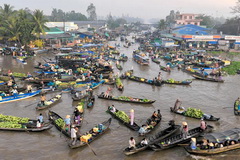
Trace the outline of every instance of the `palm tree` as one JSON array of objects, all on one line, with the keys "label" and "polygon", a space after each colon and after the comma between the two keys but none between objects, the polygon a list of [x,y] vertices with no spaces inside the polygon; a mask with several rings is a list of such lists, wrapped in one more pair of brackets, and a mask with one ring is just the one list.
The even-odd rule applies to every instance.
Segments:
[{"label": "palm tree", "polygon": [[37,10],[34,11],[32,18],[33,18],[33,23],[34,25],[33,32],[31,32],[37,36],[37,38],[39,38],[41,34],[45,34],[45,30],[43,29],[47,29],[49,28],[45,25],[46,23],[47,22],[48,22],[47,18],[44,16],[43,11],[41,11],[37,9]]},{"label": "palm tree", "polygon": [[1,5],[0,8],[0,16],[2,20],[8,20],[9,17],[13,16],[13,13],[15,13],[15,10],[13,10],[14,7],[7,4],[4,4],[3,8]]}]

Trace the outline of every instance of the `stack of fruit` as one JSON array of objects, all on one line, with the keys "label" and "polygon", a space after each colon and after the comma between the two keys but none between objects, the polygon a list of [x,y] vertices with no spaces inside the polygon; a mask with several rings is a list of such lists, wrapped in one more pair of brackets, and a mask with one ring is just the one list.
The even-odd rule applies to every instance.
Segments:
[{"label": "stack of fruit", "polygon": [[64,120],[61,118],[57,118],[59,119],[55,120],[56,125],[60,127],[61,128],[63,128],[65,125]]},{"label": "stack of fruit", "polygon": [[15,123],[28,123],[29,122],[29,118],[25,118],[17,117],[13,116],[5,115],[0,114],[0,121],[10,122]]}]

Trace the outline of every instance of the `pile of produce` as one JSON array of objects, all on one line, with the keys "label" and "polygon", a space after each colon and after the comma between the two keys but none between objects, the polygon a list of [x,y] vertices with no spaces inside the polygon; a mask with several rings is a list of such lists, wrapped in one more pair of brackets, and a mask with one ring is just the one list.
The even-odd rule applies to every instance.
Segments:
[{"label": "pile of produce", "polygon": [[117,65],[116,65],[119,70],[122,70],[123,69],[121,65],[119,64]]},{"label": "pile of produce", "polygon": [[61,128],[63,128],[65,125],[64,120],[61,118],[57,118],[59,119],[55,120],[56,125],[60,127]]},{"label": "pile of produce", "polygon": [[147,99],[143,99],[140,101],[145,102],[149,102],[151,100]]},{"label": "pile of produce", "polygon": [[79,72],[82,71],[84,73],[88,71],[88,69],[82,68],[77,68],[78,73]]},{"label": "pile of produce", "polygon": [[202,118],[204,113],[199,109],[198,110],[194,108],[190,108],[190,106],[187,110],[187,111],[184,112],[184,115],[187,116],[195,118]]},{"label": "pile of produce", "polygon": [[231,64],[223,68],[222,67],[222,71],[228,72],[226,73],[230,75],[235,75],[240,68],[240,62],[234,61],[232,62],[231,63]]},{"label": "pile of produce", "polygon": [[22,128],[22,125],[17,123],[11,122],[0,122],[0,128]]},{"label": "pile of produce", "polygon": [[13,116],[5,115],[0,114],[0,121],[3,121],[15,123],[28,123],[29,122],[29,118],[25,118],[17,117]]},{"label": "pile of produce", "polygon": [[167,79],[166,82],[170,83],[174,83],[176,81],[173,79]]},{"label": "pile of produce", "polygon": [[116,78],[116,84],[118,88],[121,84],[122,87],[123,85],[121,81],[120,78]]},{"label": "pile of produce", "polygon": [[5,81],[5,82],[10,80],[10,77],[6,76],[0,76],[0,80]]},{"label": "pile of produce", "polygon": [[28,76],[24,73],[21,73],[13,72],[13,74],[11,74],[15,77],[24,78],[22,77],[26,77]]},{"label": "pile of produce", "polygon": [[[130,101],[131,99],[130,98],[132,97],[122,96],[118,96],[120,97],[116,97],[115,99],[124,100]],[[113,96],[113,98],[114,98],[114,97]]]},{"label": "pile of produce", "polygon": [[126,123],[130,123],[130,119],[127,114],[123,111],[117,111],[119,112],[115,112],[115,115],[118,117]]},{"label": "pile of produce", "polygon": [[69,88],[72,86],[76,84],[76,82],[74,81],[70,82],[66,82],[58,84],[58,86],[60,89],[64,89]]}]

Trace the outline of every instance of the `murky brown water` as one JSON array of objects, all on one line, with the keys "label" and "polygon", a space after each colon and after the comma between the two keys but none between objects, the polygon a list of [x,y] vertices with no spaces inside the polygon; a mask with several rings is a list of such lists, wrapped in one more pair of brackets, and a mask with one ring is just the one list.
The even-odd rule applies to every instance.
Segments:
[{"label": "murky brown water", "polygon": [[[182,100],[182,105],[186,107],[196,107],[207,113],[211,113],[217,117],[221,117],[220,122],[207,122],[215,127],[217,131],[221,131],[235,127],[239,127],[239,118],[233,114],[233,108],[222,109],[225,107],[232,107],[235,100],[240,95],[239,84],[239,76],[232,76],[224,77],[225,81],[223,84],[194,80],[191,86],[186,86],[164,85],[160,87],[155,87],[126,80],[123,81],[125,89],[122,93],[115,89],[113,91],[113,95],[125,95],[137,97],[142,97],[157,100],[153,105],[138,105],[97,99],[94,108],[90,109],[86,109],[84,117],[86,121],[82,125],[81,132],[86,132],[96,124],[109,118],[111,116],[105,112],[108,105],[114,104],[118,109],[123,110],[129,113],[130,109],[134,109],[137,124],[141,124],[157,109],[161,109],[163,119],[161,123],[152,134],[163,128],[167,127],[167,122],[173,118],[179,124],[183,121],[187,121],[191,129],[199,125],[199,121],[194,119],[188,118],[170,113],[169,107],[173,106],[176,99],[179,98]],[[181,159],[198,159],[203,158],[198,156],[189,156],[182,147],[177,147],[167,150],[158,152],[154,152],[150,150],[127,157],[121,151],[128,146],[128,140],[132,135],[136,140],[140,140],[137,133],[130,130],[113,118],[110,130],[104,135],[90,144],[97,154],[96,157],[87,146],[73,150],[69,148],[66,142],[66,138],[54,127],[46,132],[38,133],[0,132],[0,159],[37,159],[41,160],[46,159],[84,159],[88,160],[103,159],[107,160],[114,159],[119,160],[124,159],[128,160],[139,159],[154,159],[170,160]],[[24,107],[25,106],[39,100],[39,96],[21,101],[4,104],[0,104],[0,109],[2,114],[24,117],[36,118],[42,112],[46,120],[47,111],[39,112],[35,110],[35,105]],[[137,49],[137,45],[134,45],[129,48],[120,48],[121,52],[129,56],[129,61],[123,64],[124,69],[127,70],[133,66],[135,75],[142,76],[148,78],[152,78],[158,74],[159,70],[159,66],[151,61],[150,66],[141,66],[133,61],[131,57],[133,49]],[[24,65],[9,56],[0,57],[0,64],[5,69],[11,69],[16,72],[22,72],[26,73],[33,70],[32,66],[39,61],[42,61],[41,57],[47,57],[47,54],[41,54],[27,60],[28,64]],[[62,116],[73,113],[73,103],[69,93],[63,93],[62,102],[50,108]],[[164,79],[171,78],[178,80],[191,79],[191,76],[175,69],[170,74],[162,72]],[[240,150],[206,158],[213,159],[240,159]],[[98,94],[107,89],[107,85],[103,85],[94,91],[94,94]],[[56,93],[46,95],[50,97],[56,94]]]}]

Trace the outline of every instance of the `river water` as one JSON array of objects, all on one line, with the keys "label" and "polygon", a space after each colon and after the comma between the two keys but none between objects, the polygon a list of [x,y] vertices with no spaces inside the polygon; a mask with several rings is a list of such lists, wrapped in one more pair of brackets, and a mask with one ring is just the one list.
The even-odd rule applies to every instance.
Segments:
[{"label": "river water", "polygon": [[[240,84],[238,75],[234,76],[228,76],[224,77],[225,83],[217,83],[195,80],[188,86],[164,85],[160,87],[154,87],[150,85],[123,80],[125,90],[121,92],[114,88],[112,94],[115,95],[122,95],[147,98],[156,100],[156,102],[150,105],[140,105],[103,100],[96,98],[96,100],[94,108],[85,110],[83,127],[79,130],[84,133],[93,127],[94,125],[104,121],[111,116],[105,112],[108,106],[114,104],[116,108],[124,111],[129,114],[130,109],[135,109],[135,121],[140,125],[144,123],[146,119],[150,117],[154,110],[160,109],[163,117],[161,124],[149,135],[151,135],[158,131],[167,127],[168,121],[174,119],[177,125],[184,121],[188,122],[190,129],[199,126],[200,121],[171,113],[169,108],[173,106],[178,97],[182,102],[182,106],[200,108],[204,113],[209,113],[221,118],[219,122],[207,122],[215,127],[216,131],[222,131],[239,126],[239,117],[234,115],[232,106],[234,102],[240,94],[240,90],[238,88]],[[142,140],[138,136],[137,132],[132,131],[121,124],[117,120],[113,119],[109,131],[90,144],[93,150],[97,153],[96,157],[87,146],[77,149],[70,149],[67,144],[66,139],[55,127],[41,133],[0,132],[0,159],[35,159],[39,160],[48,159],[55,159],[64,160],[69,159],[98,160],[113,160],[133,160],[137,159],[154,160],[198,159],[204,158],[211,159],[240,159],[240,150],[230,152],[210,157],[190,156],[182,147],[177,147],[167,150],[156,152],[149,150],[127,157],[121,151],[128,146],[128,140],[132,135],[136,141]],[[1,114],[12,115],[22,117],[27,117],[34,119],[42,112],[46,121],[47,118],[47,110],[39,112],[35,110],[35,105],[24,107],[27,105],[40,100],[39,96],[21,101],[3,104],[0,105]],[[137,49],[138,45],[135,44],[128,48],[120,48],[120,51],[129,57],[129,61],[122,63],[124,69],[121,73],[129,69],[134,68],[134,75],[153,79],[152,78],[157,76],[159,71],[159,66],[151,61],[149,66],[141,66],[132,60],[132,53],[133,49]],[[36,65],[38,61],[44,62],[41,57],[51,57],[54,55],[48,54],[40,54],[27,60],[27,65],[22,64],[13,59],[9,56],[0,56],[0,64],[4,70],[10,69],[15,72],[33,72],[33,65]],[[69,93],[64,93],[61,102],[51,108],[54,111],[63,117],[73,112],[75,103],[73,103]],[[173,78],[177,80],[192,79],[190,75],[176,69],[174,69],[170,74],[162,71],[163,79]],[[106,90],[109,85],[102,85],[93,92],[96,95]],[[48,99],[57,93],[46,94]],[[117,42],[110,42],[111,45]],[[161,64],[166,63],[161,60]]]}]

